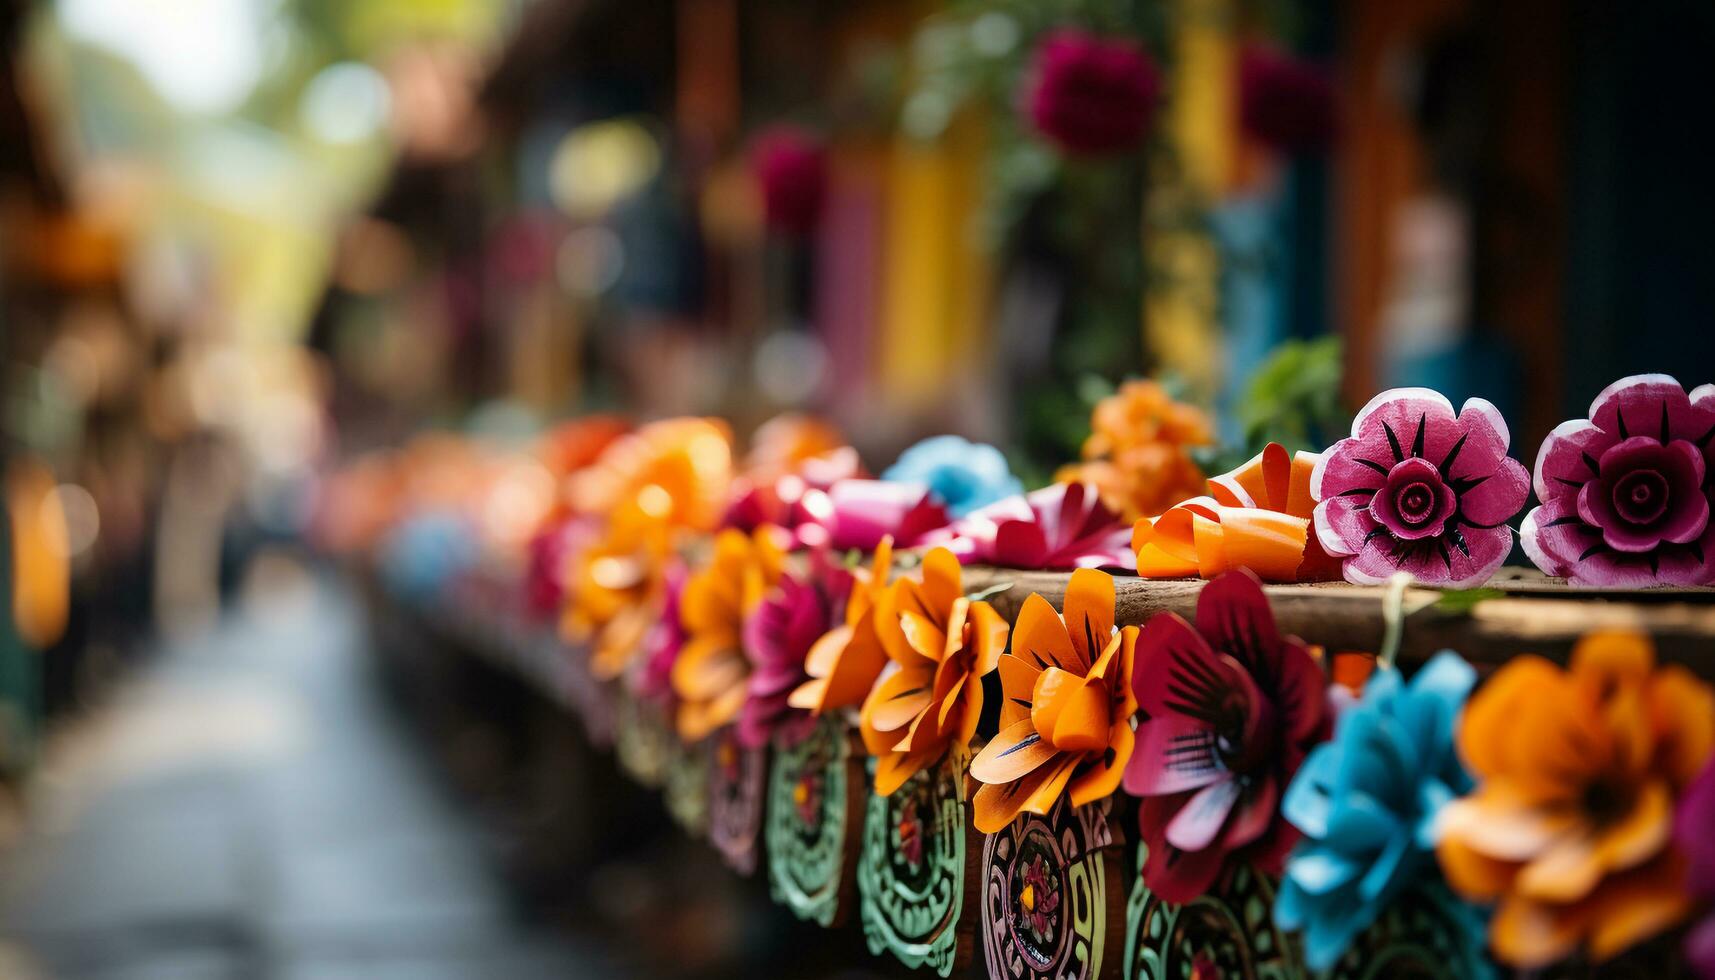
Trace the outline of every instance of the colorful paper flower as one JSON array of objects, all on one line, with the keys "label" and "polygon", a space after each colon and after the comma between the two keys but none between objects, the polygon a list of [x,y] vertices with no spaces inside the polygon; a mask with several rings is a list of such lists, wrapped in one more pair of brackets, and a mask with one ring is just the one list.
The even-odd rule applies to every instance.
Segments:
[{"label": "colorful paper flower", "polygon": [[836,551],[874,551],[885,537],[899,547],[910,548],[925,543],[929,536],[946,526],[950,518],[946,507],[927,486],[917,483],[894,483],[883,480],[841,479],[824,490],[808,488],[795,504],[794,531],[807,546],[826,545]]},{"label": "colorful paper flower", "polygon": [[1253,573],[1239,569],[1212,580],[1199,594],[1196,628],[1174,613],[1159,613],[1143,627],[1138,641],[1133,680],[1139,708],[1138,744],[1125,774],[1125,790],[1143,799],[1138,818],[1148,857],[1142,874],[1149,889],[1165,900],[1182,904],[1208,892],[1232,861],[1247,861],[1266,873],[1276,873],[1298,835],[1277,813],[1281,794],[1313,745],[1327,737],[1329,722],[1323,673],[1301,639],[1280,636],[1261,584]]},{"label": "colorful paper flower", "polygon": [[810,678],[805,669],[807,656],[816,642],[829,630],[836,610],[845,604],[853,580],[850,574],[829,564],[824,556],[815,556],[812,574],[802,577],[786,572],[744,622],[743,648],[752,661],[748,697],[738,719],[737,734],[740,743],[750,748],[761,747],[777,734],[788,743],[799,741],[812,727],[815,719],[808,712],[789,703],[790,694]]},{"label": "colorful paper flower", "polygon": [[892,664],[863,702],[860,731],[867,749],[876,757],[875,793],[887,797],[913,775],[940,760],[950,750],[964,751],[975,733],[982,710],[982,677],[994,670],[1008,639],[1008,624],[986,601],[972,601],[963,594],[961,569],[955,556],[939,547],[925,555],[921,581],[900,578],[878,597],[873,615],[876,633]]},{"label": "colorful paper flower", "polygon": [[890,482],[925,485],[943,503],[952,515],[959,517],[988,504],[1023,492],[1022,484],[1012,475],[1004,455],[992,445],[971,442],[953,434],[926,438],[906,450],[882,475],[882,479]]},{"label": "colorful paper flower", "polygon": [[1585,637],[1574,650],[1569,671],[1529,654],[1507,662],[1471,698],[1457,736],[1460,754],[1478,783],[1475,793],[1448,804],[1441,815],[1438,854],[1449,885],[1469,899],[1498,904],[1490,929],[1491,946],[1500,960],[1524,968],[1544,967],[1584,946],[1598,963],[1684,920],[1693,904],[1684,882],[1684,861],[1671,845],[1674,800],[1695,777],[1715,747],[1715,692],[1680,666],[1657,668],[1647,637],[1609,632]]},{"label": "colorful paper flower", "polygon": [[1000,731],[971,762],[971,776],[983,784],[973,798],[974,824],[983,833],[999,833],[1023,811],[1046,815],[1065,791],[1075,807],[1108,797],[1118,786],[1134,747],[1132,717],[1138,705],[1132,689],[1132,665],[1139,632],[1136,627],[1114,628],[1114,584],[1108,575],[1090,568],[1074,571],[1066,592],[1064,617],[1040,594],[1032,593],[1020,609],[1010,651],[998,661],[1004,695],[1000,716]]},{"label": "colorful paper flower", "polygon": [[727,505],[732,472],[731,433],[725,423],[715,419],[675,418],[652,423],[611,443],[591,465],[570,476],[567,495],[575,511],[611,516],[632,512],[676,528],[704,531],[715,529]]},{"label": "colorful paper flower", "polygon": [[1053,484],[1024,496],[1010,497],[974,511],[945,532],[930,537],[932,542],[944,544],[966,563],[974,562],[1019,569],[1132,568],[1136,559],[1129,547],[1130,530],[1113,511],[1104,505],[1093,485],[1075,484]]},{"label": "colorful paper flower", "polygon": [[791,693],[787,703],[817,716],[829,711],[861,704],[890,660],[877,633],[875,617],[880,598],[889,590],[892,556],[892,539],[884,536],[875,549],[870,568],[856,570],[844,604],[843,623],[830,629],[815,641],[805,660],[807,679]]},{"label": "colorful paper flower", "polygon": [[672,558],[663,576],[663,587],[660,614],[645,635],[642,646],[643,654],[636,666],[626,677],[632,693],[668,709],[674,708],[676,701],[671,682],[673,669],[688,637],[681,618],[681,602],[688,574],[682,563]]},{"label": "colorful paper flower", "polygon": [[1253,138],[1283,153],[1307,153],[1325,150],[1333,141],[1337,131],[1337,93],[1328,72],[1306,61],[1260,45],[1246,45],[1240,59],[1240,120],[1245,131]]},{"label": "colorful paper flower", "polygon": [[752,665],[743,648],[745,620],[761,603],[765,594],[781,581],[784,558],[776,528],[764,527],[749,535],[726,529],[716,537],[714,555],[708,566],[690,576],[681,598],[681,619],[688,636],[672,670],[672,686],[679,699],[677,725],[681,738],[693,743],[736,719],[749,694]]},{"label": "colorful paper flower", "polygon": [[529,542],[528,561],[524,576],[525,607],[528,614],[538,620],[560,615],[565,604],[567,579],[579,551],[594,541],[601,532],[596,522],[589,518],[571,518],[550,523],[535,534]]},{"label": "colorful paper flower", "polygon": [[[1715,905],[1715,759],[1711,760],[1686,791],[1679,805],[1675,828],[1677,844],[1687,861],[1687,883],[1692,893],[1707,905]],[[1690,930],[1686,942],[1686,956],[1693,969],[1705,980],[1715,980],[1715,911],[1710,911]]]},{"label": "colorful paper flower", "polygon": [[1305,838],[1289,857],[1275,904],[1275,920],[1283,929],[1302,930],[1307,963],[1316,971],[1331,969],[1357,935],[1372,924],[1401,892],[1434,871],[1434,823],[1442,807],[1472,786],[1454,751],[1453,733],[1458,714],[1476,681],[1476,670],[1455,654],[1444,651],[1419,670],[1408,685],[1392,667],[1374,673],[1361,699],[1339,718],[1332,741],[1313,748],[1287,790],[1281,813]]},{"label": "colorful paper flower", "polygon": [[1715,385],[1704,385],[1688,394],[1673,377],[1657,374],[1626,377],[1608,386],[1593,400],[1588,418],[1567,421],[1553,429],[1535,459],[1534,488],[1540,503],[1525,519],[1520,539],[1531,560],[1547,574],[1567,577],[1573,585],[1596,587],[1633,587],[1660,584],[1698,585],[1715,583],[1715,524],[1709,517],[1715,495]]},{"label": "colorful paper flower", "polygon": [[1469,399],[1457,416],[1447,398],[1427,388],[1390,389],[1375,397],[1354,419],[1351,436],[1325,451],[1312,476],[1311,493],[1318,501],[1313,520],[1320,543],[1331,555],[1345,556],[1342,570],[1347,581],[1365,584],[1383,583],[1400,570],[1426,585],[1461,589],[1482,584],[1503,563],[1512,547],[1512,531],[1505,523],[1520,511],[1528,495],[1529,477],[1521,464],[1506,455],[1510,436],[1505,422],[1492,404],[1480,398]]},{"label": "colorful paper flower", "polygon": [[591,674],[604,681],[621,675],[642,647],[643,640],[660,616],[666,570],[671,552],[668,527],[657,520],[628,511],[615,516],[599,539],[575,551],[566,583],[569,600],[562,622],[562,634],[571,642],[589,646]]},{"label": "colorful paper flower", "polygon": [[752,142],[750,152],[752,168],[760,187],[766,223],[770,228],[791,236],[806,237],[814,231],[820,219],[827,183],[827,165],[826,152],[821,140],[806,130],[791,125],[777,125],[759,134]]},{"label": "colorful paper flower", "polygon": [[1033,126],[1068,154],[1083,156],[1107,155],[1133,149],[1143,140],[1156,111],[1163,90],[1160,73],[1151,57],[1130,39],[1103,38],[1079,29],[1065,28],[1048,33],[1038,44],[1023,99]]},{"label": "colorful paper flower", "polygon": [[1315,581],[1340,578],[1340,563],[1328,555],[1310,531],[1315,502],[1310,493],[1311,477],[1319,455],[1305,452],[1293,454],[1277,443],[1269,443],[1264,451],[1237,469],[1207,480],[1208,495],[1183,501],[1156,518],[1139,519],[1131,536],[1141,578],[1214,577],[1233,568],[1248,568],[1267,582]]},{"label": "colorful paper flower", "polygon": [[1093,482],[1106,503],[1128,521],[1160,514],[1172,506],[1203,491],[1204,473],[1192,457],[1189,449],[1214,443],[1214,428],[1205,414],[1191,406],[1175,401],[1158,381],[1126,381],[1115,394],[1099,401],[1092,413],[1092,431],[1081,449],[1085,462],[1062,468],[1055,478],[1059,482]]}]

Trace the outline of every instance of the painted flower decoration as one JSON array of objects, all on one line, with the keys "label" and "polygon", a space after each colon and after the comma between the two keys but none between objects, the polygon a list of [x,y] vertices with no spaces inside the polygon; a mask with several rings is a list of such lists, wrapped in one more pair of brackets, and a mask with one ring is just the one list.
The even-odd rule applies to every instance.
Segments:
[{"label": "painted flower decoration", "polygon": [[944,548],[933,549],[924,557],[921,581],[900,578],[878,597],[873,614],[876,633],[891,663],[862,705],[860,731],[867,749],[876,757],[875,793],[887,797],[913,775],[940,760],[949,751],[964,751],[975,733],[983,707],[982,677],[995,670],[1010,631],[1006,622],[986,601],[974,601],[963,595],[961,570],[957,559]]},{"label": "painted flower decoration", "polygon": [[885,537],[901,548],[917,547],[949,523],[948,509],[925,484],[854,478],[837,480],[825,489],[809,487],[794,505],[795,512],[803,514],[802,519],[794,518],[795,534],[808,545],[826,545],[838,553],[849,550],[874,551]]},{"label": "painted flower decoration", "polygon": [[875,550],[869,570],[856,569],[844,603],[843,623],[830,629],[816,640],[806,657],[804,666],[808,678],[791,693],[787,703],[817,716],[829,711],[861,704],[890,660],[877,632],[875,616],[880,598],[888,591],[892,559],[892,539],[884,536]]},{"label": "painted flower decoration", "polygon": [[1127,151],[1137,147],[1146,135],[1160,100],[1163,82],[1154,61],[1133,40],[1103,37],[1067,27],[1047,34],[1037,47],[1023,100],[1033,126],[1067,153],[1080,156],[1099,156]]},{"label": "painted flower decoration", "polygon": [[761,190],[765,221],[771,229],[796,237],[806,237],[814,231],[820,219],[827,183],[827,158],[822,141],[807,131],[795,126],[777,125],[759,134],[752,142],[750,153],[752,167]]},{"label": "painted flower decoration", "polygon": [[1340,578],[1340,563],[1326,553],[1311,530],[1315,502],[1310,493],[1311,477],[1320,455],[1306,452],[1290,453],[1278,443],[1269,443],[1262,452],[1237,469],[1207,480],[1208,495],[1179,503],[1158,517],[1139,519],[1132,532],[1139,576],[1148,578],[1213,577],[1235,568],[1247,568],[1267,582],[1317,581]]},{"label": "painted flower decoration", "polygon": [[1521,531],[1521,542],[1532,561],[1547,574],[1566,577],[1573,585],[1593,587],[1634,587],[1660,584],[1699,585],[1715,583],[1715,522],[1709,519],[1715,495],[1715,385],[1703,385],[1688,394],[1671,376],[1657,374],[1627,377],[1608,386],[1594,399],[1587,419],[1568,420],[1555,428],[1544,442],[1535,463],[1534,488],[1541,505],[1529,512]]},{"label": "painted flower decoration", "polygon": [[1693,904],[1684,882],[1684,861],[1671,844],[1674,801],[1704,766],[1715,743],[1715,692],[1681,666],[1655,667],[1651,643],[1637,634],[1607,633],[1590,635],[1577,644],[1567,671],[1538,656],[1520,656],[1502,667],[1472,696],[1457,735],[1459,751],[1478,784],[1474,793],[1449,803],[1440,815],[1438,857],[1450,886],[1470,900],[1498,903],[1490,928],[1490,945],[1499,959],[1524,969],[1545,966],[1584,946],[1598,963],[1684,920]]},{"label": "painted flower decoration", "polygon": [[693,743],[736,719],[748,696],[752,665],[742,646],[745,620],[759,606],[768,590],[780,583],[784,558],[776,528],[764,527],[748,536],[735,530],[722,531],[716,538],[714,555],[709,565],[688,578],[681,600],[681,620],[689,637],[673,667],[671,682],[679,701],[677,725],[681,738]]},{"label": "painted flower decoration", "polygon": [[1215,443],[1214,427],[1203,411],[1174,400],[1159,382],[1138,379],[1124,383],[1116,393],[1099,401],[1092,413],[1092,432],[1081,447],[1084,462],[1063,468],[1055,475],[1058,482],[1086,481],[1095,484],[1105,502],[1129,521],[1160,514],[1170,507],[1203,491],[1204,474],[1189,452],[1192,448]]},{"label": "painted flower decoration", "polygon": [[914,871],[922,865],[924,842],[927,829],[919,811],[919,799],[915,795],[906,799],[900,808],[896,834],[899,853]]},{"label": "painted flower decoration", "polygon": [[1136,557],[1129,547],[1130,529],[1102,501],[1092,484],[1054,484],[1022,496],[1010,497],[971,513],[949,530],[930,539],[944,544],[963,561],[1020,569],[1133,568]]},{"label": "painted flower decoration", "polygon": [[1454,751],[1453,732],[1459,713],[1476,680],[1476,670],[1455,654],[1444,651],[1419,670],[1408,685],[1394,668],[1381,668],[1371,677],[1360,700],[1339,717],[1332,740],[1313,749],[1288,788],[1282,807],[1283,817],[1305,837],[1288,859],[1275,906],[1275,920],[1283,929],[1303,930],[1307,962],[1316,971],[1331,969],[1357,935],[1371,924],[1405,890],[1434,870],[1434,823],[1443,805],[1472,786]]},{"label": "painted flower decoration", "polygon": [[809,679],[805,669],[807,654],[832,625],[834,611],[846,602],[853,578],[817,555],[815,569],[806,577],[783,573],[775,589],[768,593],[744,622],[743,649],[751,660],[749,695],[738,718],[737,734],[740,743],[749,748],[762,747],[776,734],[791,744],[807,734],[815,720],[808,712],[789,703],[791,693]]},{"label": "painted flower decoration", "polygon": [[[1715,759],[1711,759],[1681,799],[1676,822],[1676,841],[1687,862],[1687,882],[1692,892],[1708,906],[1715,906],[1715,835],[1710,832],[1715,826]],[[1686,958],[1697,974],[1705,980],[1715,980],[1715,910],[1710,910],[1690,931],[1686,941]]]},{"label": "painted flower decoration", "polygon": [[1337,134],[1337,94],[1328,73],[1312,63],[1254,43],[1245,48],[1240,59],[1240,121],[1247,134],[1281,153],[1310,153],[1327,149]]},{"label": "painted flower decoration", "polygon": [[1055,936],[1060,900],[1060,896],[1057,877],[1051,874],[1042,855],[1037,853],[1032,855],[1022,874],[1023,885],[1019,897],[1019,906],[1026,926],[1035,942],[1048,944]]},{"label": "painted flower decoration", "polygon": [[1003,453],[991,445],[971,442],[955,435],[942,435],[925,439],[908,448],[882,475],[883,480],[899,483],[926,485],[956,518],[980,507],[1023,492],[1022,484],[1011,472]]},{"label": "painted flower decoration", "polygon": [[1139,634],[1138,627],[1114,628],[1114,584],[1107,574],[1091,569],[1078,569],[1067,586],[1064,617],[1040,594],[1032,593],[1019,612],[1011,650],[998,661],[1004,695],[999,732],[971,762],[971,776],[983,784],[973,798],[974,825],[983,833],[999,833],[1023,811],[1046,815],[1064,792],[1075,807],[1109,797],[1117,788],[1131,758],[1135,739],[1131,719],[1138,705],[1132,689],[1132,665]]},{"label": "painted flower decoration", "polygon": [[1492,404],[1480,398],[1469,399],[1457,416],[1447,398],[1432,390],[1406,387],[1377,395],[1353,420],[1352,435],[1325,451],[1311,478],[1316,533],[1327,553],[1344,557],[1343,572],[1348,582],[1380,584],[1402,569],[1424,585],[1464,589],[1484,583],[1505,560],[1512,547],[1512,530],[1505,524],[1524,507],[1530,480],[1523,466],[1506,455],[1510,437],[1504,420]]},{"label": "painted flower decoration", "polygon": [[1144,626],[1138,640],[1133,681],[1139,707],[1137,746],[1124,777],[1125,790],[1142,798],[1138,822],[1149,855],[1142,874],[1149,889],[1167,901],[1184,904],[1211,890],[1230,861],[1247,861],[1265,873],[1276,874],[1298,835],[1277,813],[1281,795],[1311,748],[1328,736],[1329,722],[1323,673],[1301,639],[1280,635],[1259,580],[1250,572],[1240,569],[1212,580],[1199,594],[1195,628],[1175,613],[1159,613]]}]

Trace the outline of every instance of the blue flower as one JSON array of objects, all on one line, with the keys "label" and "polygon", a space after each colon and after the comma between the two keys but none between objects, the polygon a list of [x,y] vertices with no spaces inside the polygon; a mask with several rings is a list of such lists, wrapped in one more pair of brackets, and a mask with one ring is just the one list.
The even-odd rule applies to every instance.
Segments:
[{"label": "blue flower", "polygon": [[472,565],[477,557],[477,543],[468,522],[453,513],[430,512],[408,518],[386,536],[381,545],[378,568],[382,579],[394,594],[407,600],[424,601],[432,599],[456,576]]},{"label": "blue flower", "polygon": [[[1312,750],[1281,802],[1283,817],[1306,836],[1288,859],[1274,910],[1276,924],[1287,930],[1302,930],[1307,962],[1315,971],[1332,968],[1353,941],[1409,886],[1434,882],[1434,820],[1443,806],[1472,787],[1453,747],[1457,717],[1476,680],[1475,669],[1455,654],[1444,650],[1405,684],[1395,668],[1379,669],[1366,686],[1363,697],[1340,717],[1333,739]],[[1469,916],[1450,916],[1457,925]],[[1481,948],[1480,922],[1475,947]]]},{"label": "blue flower", "polygon": [[970,442],[956,435],[943,435],[922,440],[905,451],[881,476],[885,481],[924,484],[945,504],[952,515],[957,517],[996,501],[1023,493],[1023,486],[1011,472],[1003,454],[991,445]]}]

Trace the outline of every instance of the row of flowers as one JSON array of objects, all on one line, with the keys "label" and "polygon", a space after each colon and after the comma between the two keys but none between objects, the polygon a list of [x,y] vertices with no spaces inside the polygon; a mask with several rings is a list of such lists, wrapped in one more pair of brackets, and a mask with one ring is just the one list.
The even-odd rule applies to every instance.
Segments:
[{"label": "row of flowers", "polygon": [[[1278,631],[1260,582],[1336,577],[1371,583],[1402,570],[1433,584],[1477,584],[1504,560],[1532,479],[1507,453],[1509,433],[1492,405],[1475,398],[1458,411],[1433,391],[1388,391],[1358,414],[1351,437],[1316,455],[1276,447],[1201,486],[1188,448],[1207,437],[1201,416],[1141,381],[1098,407],[1085,460],[1053,486],[1026,495],[997,450],[946,436],[917,445],[875,480],[827,425],[790,417],[765,425],[740,463],[722,422],[673,419],[630,431],[609,419],[568,425],[541,451],[558,489],[530,546],[529,600],[589,654],[591,673],[665,709],[687,743],[729,728],[747,746],[799,739],[819,716],[853,717],[883,796],[949,756],[981,785],[971,803],[977,829],[993,834],[1024,812],[1047,813],[1062,796],[1078,806],[1124,791],[1137,798],[1146,885],[1167,900],[1186,901],[1217,887],[1240,862],[1283,877],[1275,914],[1282,926],[1302,931],[1311,965],[1328,966],[1390,902],[1441,877],[1459,895],[1494,908],[1489,941],[1502,960],[1539,966],[1582,948],[1601,959],[1685,921],[1715,890],[1714,692],[1681,667],[1656,667],[1646,640],[1621,634],[1589,637],[1566,669],[1521,655],[1478,689],[1471,666],[1446,653],[1406,680],[1387,664],[1361,684],[1330,684],[1320,651]],[[1528,530],[1580,536],[1573,580],[1604,584],[1643,561],[1655,582],[1706,564],[1700,552],[1710,507],[1705,455],[1715,429],[1715,386],[1690,393],[1661,375],[1611,385],[1585,419],[1560,426],[1540,451]],[[1116,626],[1114,581],[1098,567],[1207,578],[1193,623],[1166,613],[1141,626]],[[1033,593],[1011,621],[965,584],[962,563],[1073,570],[1060,609]],[[415,572],[424,555],[419,524],[377,536],[384,564]],[[1700,965],[1714,969],[1715,924],[1704,923],[1691,944]],[[1002,694],[996,729],[979,734],[989,674]],[[1539,565],[1565,550],[1526,541]],[[449,530],[436,524],[430,540],[443,554]]]}]

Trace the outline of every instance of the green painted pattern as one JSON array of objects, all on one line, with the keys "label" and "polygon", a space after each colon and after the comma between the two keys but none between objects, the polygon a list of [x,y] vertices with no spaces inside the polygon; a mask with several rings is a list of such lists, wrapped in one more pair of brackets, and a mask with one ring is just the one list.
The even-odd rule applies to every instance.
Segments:
[{"label": "green painted pattern", "polygon": [[800,918],[829,928],[841,918],[841,902],[849,874],[847,836],[859,830],[848,825],[848,795],[863,788],[847,785],[851,750],[845,722],[828,717],[797,745],[777,750],[769,781],[767,825],[764,834],[772,896]]},{"label": "green painted pattern", "polygon": [[[870,952],[890,954],[909,967],[929,969],[944,977],[951,974],[959,957],[958,929],[964,909],[968,815],[961,774],[946,760],[915,775],[888,798],[870,794],[866,812],[862,850],[857,870],[860,915]],[[873,781],[874,760],[867,769]]]},{"label": "green painted pattern", "polygon": [[1143,882],[1144,846],[1139,844],[1137,866],[1140,872],[1129,899],[1124,963],[1127,980],[1188,980],[1195,975],[1262,980],[1295,980],[1306,975],[1296,943],[1290,941],[1273,923],[1274,885],[1247,865],[1238,867],[1224,889],[1178,906],[1155,897]]}]

